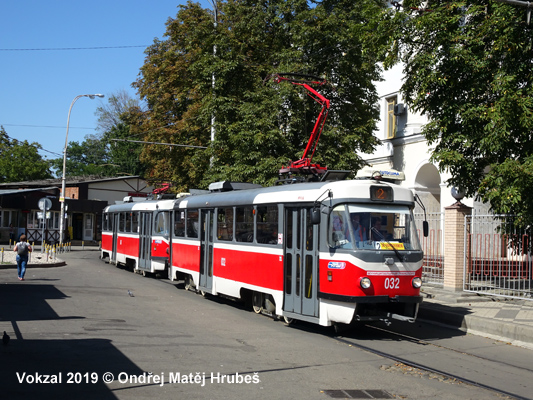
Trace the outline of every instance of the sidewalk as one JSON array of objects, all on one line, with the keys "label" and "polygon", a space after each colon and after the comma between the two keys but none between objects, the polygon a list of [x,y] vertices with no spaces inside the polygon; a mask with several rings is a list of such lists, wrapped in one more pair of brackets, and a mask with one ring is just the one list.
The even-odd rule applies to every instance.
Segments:
[{"label": "sidewalk", "polygon": [[438,287],[428,286],[423,287],[424,300],[420,307],[417,319],[460,329],[466,332],[496,339],[510,343],[514,345],[533,348],[533,300],[518,300],[499,297],[481,295],[467,292],[451,292]]}]

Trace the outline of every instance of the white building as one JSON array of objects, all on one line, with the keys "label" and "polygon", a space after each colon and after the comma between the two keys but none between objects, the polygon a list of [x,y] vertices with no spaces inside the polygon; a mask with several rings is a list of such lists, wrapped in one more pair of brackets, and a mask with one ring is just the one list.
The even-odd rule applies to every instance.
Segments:
[{"label": "white building", "polygon": [[[358,153],[375,170],[388,170],[392,169],[403,172],[406,180],[396,182],[399,184],[415,190],[422,200],[428,212],[443,212],[445,207],[452,205],[456,201],[451,195],[451,188],[446,184],[450,174],[439,172],[438,167],[430,161],[431,150],[421,132],[423,127],[427,122],[427,118],[412,111],[404,101],[400,92],[403,79],[402,65],[397,65],[384,72],[384,80],[376,84],[379,97],[380,117],[375,135],[382,141],[382,145],[378,146],[373,154]],[[473,199],[464,199],[463,203],[474,207]]]}]

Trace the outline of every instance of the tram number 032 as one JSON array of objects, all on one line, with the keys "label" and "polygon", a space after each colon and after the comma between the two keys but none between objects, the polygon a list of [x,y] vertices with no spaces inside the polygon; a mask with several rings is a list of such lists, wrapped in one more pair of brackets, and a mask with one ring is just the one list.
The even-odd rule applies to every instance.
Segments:
[{"label": "tram number 032", "polygon": [[386,278],[384,284],[385,289],[399,289],[400,283],[400,279],[398,278]]}]

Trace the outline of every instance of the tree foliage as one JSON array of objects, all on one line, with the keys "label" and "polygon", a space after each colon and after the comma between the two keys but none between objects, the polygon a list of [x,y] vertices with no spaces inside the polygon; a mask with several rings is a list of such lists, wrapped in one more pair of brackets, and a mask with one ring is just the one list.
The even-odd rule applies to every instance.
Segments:
[{"label": "tree foliage", "polygon": [[140,124],[140,120],[144,117],[140,107],[133,106],[121,114],[116,124],[103,133],[101,141],[106,145],[109,166],[114,175],[133,175],[144,176],[145,170],[145,165],[140,160],[140,156],[143,146],[142,144],[137,142],[138,136],[134,136],[134,128]]},{"label": "tree foliage", "polygon": [[387,57],[389,65],[400,60],[404,65],[405,81],[402,89],[409,104],[416,110],[427,115],[430,121],[423,129],[423,134],[434,147],[433,158],[442,169],[451,172],[450,185],[461,187],[468,196],[478,196],[490,203],[496,213],[515,213],[525,223],[533,223],[533,206],[528,193],[533,182],[533,71],[532,26],[526,23],[526,9],[487,0],[439,1],[404,0],[401,10],[391,13],[387,23],[382,26],[384,34],[390,38]]},{"label": "tree foliage", "polygon": [[0,181],[5,183],[8,182],[17,182],[51,178],[50,166],[48,161],[43,159],[37,151],[43,147],[37,143],[23,142],[10,138],[4,128],[0,126]]},{"label": "tree foliage", "polygon": [[[146,117],[138,128],[148,141],[208,147],[204,149],[147,145],[140,158],[149,165],[153,182],[172,181],[178,190],[204,186],[215,180],[234,180],[268,184],[276,179],[279,168],[288,161],[300,158],[320,108],[302,88],[285,83],[263,82],[270,74],[282,72],[309,74],[326,78],[332,85],[320,88],[321,92],[332,101],[330,115],[313,161],[334,169],[359,169],[361,162],[354,152],[358,149],[370,151],[377,141],[372,135],[378,111],[374,106],[377,100],[373,82],[378,80],[380,75],[375,48],[379,42],[373,33],[383,6],[382,1],[364,0],[355,2],[346,0],[326,0],[311,7],[307,0],[228,0],[218,2],[218,16],[215,30],[213,12],[191,2],[180,8],[176,18],[168,20],[165,40],[157,40],[146,50],[146,60],[135,86],[147,106]],[[214,120],[215,140],[211,143],[211,124]]]},{"label": "tree foliage", "polygon": [[140,109],[141,105],[139,99],[132,97],[125,89],[121,89],[107,97],[107,103],[103,104],[96,109],[95,114],[98,118],[97,129],[102,134],[111,130],[123,122],[121,116],[128,113],[132,109]]},{"label": "tree foliage", "polygon": [[[98,107],[95,114],[98,118],[98,128],[101,132],[95,135],[87,135],[82,143],[71,141],[67,147],[66,176],[86,176],[93,175],[103,177],[129,175],[136,175],[143,176],[145,169],[144,165],[138,160],[142,149],[142,143],[131,142],[139,137],[132,136],[131,125],[140,125],[139,119],[143,117],[139,99],[133,99],[126,91],[120,91],[108,97],[108,104]],[[62,175],[63,163],[63,158],[51,160],[51,164],[57,176]]]},{"label": "tree foliage", "polygon": [[[99,176],[113,176],[114,174],[109,167],[109,158],[105,147],[102,141],[93,137],[86,136],[84,141],[81,143],[74,141],[69,142],[67,148],[67,156],[65,168],[66,170],[66,176],[88,176],[92,175]],[[52,168],[57,176],[62,176],[63,166],[63,158],[58,158],[51,161]]]}]

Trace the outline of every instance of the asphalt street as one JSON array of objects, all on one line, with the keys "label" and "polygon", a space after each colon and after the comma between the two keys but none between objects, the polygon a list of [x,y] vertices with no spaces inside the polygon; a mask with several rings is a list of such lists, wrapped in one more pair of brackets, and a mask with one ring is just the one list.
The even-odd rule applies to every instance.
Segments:
[{"label": "asphalt street", "polygon": [[[422,324],[398,325],[397,330],[406,336],[398,336],[378,329],[364,328],[359,332],[336,336],[332,329],[303,323],[288,327],[281,321],[253,313],[234,301],[216,298],[208,298],[183,290],[182,284],[160,279],[143,277],[100,261],[96,250],[68,252],[62,256],[68,265],[55,268],[29,268],[24,282],[19,282],[14,269],[0,269],[0,334],[5,330],[10,337],[8,345],[0,345],[0,394],[2,398],[167,399],[304,399],[359,398],[454,399],[502,399],[502,392],[518,398],[533,398],[529,367],[533,352],[453,330],[438,329]],[[456,371],[466,382],[408,366],[397,359],[415,359],[422,364],[430,358],[434,370]],[[379,349],[396,357],[392,359],[373,351]],[[411,339],[416,335],[427,344]],[[476,387],[470,380],[483,383]]]}]

